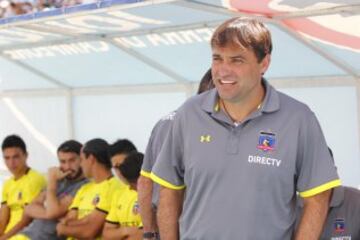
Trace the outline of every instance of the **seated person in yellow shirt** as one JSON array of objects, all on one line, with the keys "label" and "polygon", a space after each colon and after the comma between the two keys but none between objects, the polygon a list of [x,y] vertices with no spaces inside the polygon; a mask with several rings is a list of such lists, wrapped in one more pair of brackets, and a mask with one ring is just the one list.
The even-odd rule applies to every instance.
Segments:
[{"label": "seated person in yellow shirt", "polygon": [[111,174],[111,166],[112,168],[109,152],[109,145],[104,139],[94,139],[87,142],[84,146],[81,152],[81,167],[84,174],[87,178],[92,179],[92,181],[82,186],[75,196],[73,201],[65,218],[63,218],[57,226],[57,232],[59,236],[66,236],[71,238],[69,239],[95,239],[100,235],[107,215],[110,209],[111,202],[114,195],[115,190],[121,189],[120,181]]},{"label": "seated person in yellow shirt", "polygon": [[15,240],[60,240],[57,236],[56,229],[57,220],[62,217],[67,213],[69,207],[72,202],[73,198],[80,187],[88,182],[88,181],[83,175],[80,165],[80,153],[82,146],[82,144],[74,140],[67,140],[58,147],[57,154],[59,161],[59,167],[51,167],[48,171],[48,182],[46,190],[39,194],[32,203],[28,204],[25,208],[22,220],[10,231],[1,237],[0,240],[6,239]]},{"label": "seated person in yellow shirt", "polygon": [[46,184],[45,178],[38,172],[28,167],[27,162],[28,153],[27,152],[25,143],[22,138],[16,135],[9,135],[2,141],[2,151],[5,164],[13,176],[5,182],[3,186],[1,207],[0,212],[0,236],[1,236],[8,232],[22,219],[25,205],[31,203],[34,198],[45,188]]},{"label": "seated person in yellow shirt", "polygon": [[[124,160],[128,155],[129,153],[133,152],[137,152],[137,150],[135,146],[130,140],[126,139],[119,139],[114,142],[114,143],[109,145],[109,150],[111,162],[112,162],[113,172],[119,179],[118,172],[116,170],[118,167]],[[125,188],[125,184],[121,181],[120,180],[123,189]]]},{"label": "seated person in yellow shirt", "polygon": [[138,240],[142,239],[142,230],[139,228],[142,227],[142,223],[139,211],[137,188],[137,181],[139,177],[144,155],[142,153],[134,152],[129,154],[116,170],[122,181],[127,184],[126,190],[119,190],[116,192],[112,202],[110,211],[107,217],[102,236],[104,240]]},{"label": "seated person in yellow shirt", "polygon": [[115,167],[119,166],[122,163],[129,153],[138,151],[137,150],[136,147],[130,140],[126,139],[119,139],[110,145],[109,149],[111,158],[112,166]]}]

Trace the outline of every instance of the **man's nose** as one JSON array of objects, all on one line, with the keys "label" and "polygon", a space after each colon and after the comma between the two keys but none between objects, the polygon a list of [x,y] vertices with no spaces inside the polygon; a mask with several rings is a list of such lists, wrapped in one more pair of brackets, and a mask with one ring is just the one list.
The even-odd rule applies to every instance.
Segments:
[{"label": "man's nose", "polygon": [[229,64],[225,61],[221,63],[220,63],[217,68],[216,71],[217,69],[217,74],[219,77],[223,77],[228,76],[231,71],[230,68]]},{"label": "man's nose", "polygon": [[66,171],[70,169],[70,164],[68,163],[64,163],[63,166],[63,170]]}]

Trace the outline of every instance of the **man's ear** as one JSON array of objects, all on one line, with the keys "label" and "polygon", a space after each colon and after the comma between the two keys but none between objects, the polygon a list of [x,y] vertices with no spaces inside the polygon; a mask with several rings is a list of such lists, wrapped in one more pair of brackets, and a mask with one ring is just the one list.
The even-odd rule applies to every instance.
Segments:
[{"label": "man's ear", "polygon": [[271,60],[271,55],[269,54],[267,54],[262,60],[260,63],[261,65],[261,71],[262,75],[264,75],[268,68],[270,64]]}]

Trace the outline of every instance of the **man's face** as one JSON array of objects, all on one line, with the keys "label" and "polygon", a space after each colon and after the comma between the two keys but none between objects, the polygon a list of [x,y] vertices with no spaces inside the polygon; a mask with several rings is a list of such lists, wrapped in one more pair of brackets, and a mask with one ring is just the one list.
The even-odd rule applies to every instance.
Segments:
[{"label": "man's face", "polygon": [[10,148],[5,148],[3,151],[3,155],[5,163],[8,169],[13,175],[17,175],[25,170],[27,167],[26,163],[27,155],[21,148],[17,147],[8,147]]},{"label": "man's face", "polygon": [[81,152],[81,156],[80,154],[81,162],[80,160],[81,164],[80,165],[83,173],[85,177],[90,178],[92,177],[91,172],[91,164],[92,160],[91,162],[92,155],[89,155],[86,159],[86,156],[82,150]]},{"label": "man's face", "polygon": [[118,154],[114,155],[111,159],[113,169],[114,167],[115,169],[115,173],[121,180],[122,178],[122,177],[118,170],[115,168],[118,166],[122,163],[123,163],[123,162],[127,156],[127,154],[121,153],[122,154]]},{"label": "man's face", "polygon": [[73,152],[64,152],[60,151],[59,153],[58,151],[58,157],[60,164],[60,170],[66,173],[66,172],[70,172],[70,173],[66,178],[70,180],[78,178],[82,173],[82,171],[80,165],[81,161],[80,160],[80,156],[77,154]]},{"label": "man's face", "polygon": [[213,57],[212,62],[212,75],[215,87],[217,88],[220,98],[227,102],[237,103],[246,101],[251,94],[255,94],[262,88],[261,83],[262,73],[265,73],[270,63],[270,56],[268,55],[259,63],[252,49],[247,49],[232,45],[224,47],[213,47],[212,50]]},{"label": "man's face", "polygon": [[111,159],[112,165],[113,167],[118,166],[122,163],[123,163],[123,162],[127,156],[127,154],[121,153],[122,154],[117,154],[112,157]]}]

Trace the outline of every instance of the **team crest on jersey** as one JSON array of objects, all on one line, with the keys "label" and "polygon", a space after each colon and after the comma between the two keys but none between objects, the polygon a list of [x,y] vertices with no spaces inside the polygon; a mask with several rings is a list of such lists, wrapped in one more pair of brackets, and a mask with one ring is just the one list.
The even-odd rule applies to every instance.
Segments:
[{"label": "team crest on jersey", "polygon": [[97,205],[99,203],[100,199],[99,195],[97,194],[93,199],[92,203],[93,205]]},{"label": "team crest on jersey", "polygon": [[135,215],[139,214],[139,206],[138,202],[135,202],[133,208],[133,210],[132,210]]},{"label": "team crest on jersey", "polygon": [[275,135],[274,133],[266,132],[260,132],[260,136],[259,136],[257,148],[265,152],[269,151],[273,151],[275,149],[275,145],[276,141]]},{"label": "team crest on jersey", "polygon": [[334,225],[334,229],[335,233],[341,233],[345,232],[345,219],[342,219],[338,218],[340,219],[335,219]]},{"label": "team crest on jersey", "polygon": [[20,200],[22,199],[22,192],[21,191],[19,192],[18,193],[17,199]]}]

